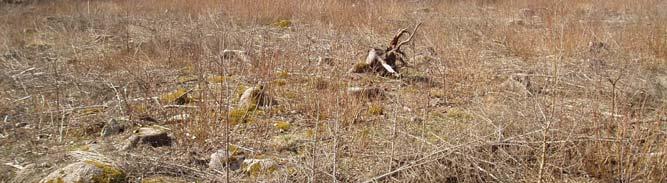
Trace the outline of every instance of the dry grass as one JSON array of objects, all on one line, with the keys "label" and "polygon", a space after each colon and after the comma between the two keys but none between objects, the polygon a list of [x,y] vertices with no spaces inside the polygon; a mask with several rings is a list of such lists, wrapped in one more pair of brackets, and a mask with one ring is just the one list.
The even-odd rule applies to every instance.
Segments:
[{"label": "dry grass", "polygon": [[[48,153],[61,152],[91,141],[117,143],[120,138],[99,138],[99,128],[110,118],[127,117],[138,126],[154,123],[173,128],[178,145],[157,149],[143,148],[127,159],[127,173],[133,182],[155,174],[179,176],[192,181],[347,182],[376,180],[386,182],[665,182],[667,169],[665,139],[665,102],[667,98],[667,3],[659,0],[619,1],[582,0],[568,1],[519,0],[505,1],[482,0],[470,1],[357,1],[345,0],[299,1],[222,0],[70,1],[63,0],[16,4],[0,3],[0,144],[0,163],[30,164]],[[413,44],[406,47],[412,68],[405,68],[402,80],[369,75],[352,75],[345,72],[362,58],[370,47],[383,47],[398,28],[411,27],[418,22],[424,22]],[[230,146],[241,147],[249,158],[273,158],[280,166],[273,174],[253,176],[238,172],[227,173],[208,170],[203,163],[211,152]],[[276,98],[280,105],[252,110],[234,108],[244,88],[264,84],[268,94]],[[384,88],[388,94],[381,100],[358,99],[346,93],[346,87],[369,86]],[[154,102],[148,98],[163,96],[180,89],[188,92],[187,108],[164,108],[165,101]],[[220,57],[223,49],[245,50],[251,58],[251,63]],[[0,180],[10,180],[15,170],[2,166]],[[189,114],[188,120],[169,121],[170,116]],[[287,130],[274,127],[277,121],[289,123]],[[332,63],[317,63],[317,57],[333,58]]]}]

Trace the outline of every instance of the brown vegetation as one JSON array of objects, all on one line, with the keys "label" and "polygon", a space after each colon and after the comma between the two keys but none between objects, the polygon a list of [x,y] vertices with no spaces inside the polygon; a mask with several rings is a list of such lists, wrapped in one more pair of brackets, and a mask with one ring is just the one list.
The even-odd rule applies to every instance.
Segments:
[{"label": "brown vegetation", "polygon": [[[348,0],[300,1],[290,0],[204,0],[82,1],[59,0],[55,1],[0,1],[0,178],[0,182],[38,180],[72,159],[65,152],[90,147],[118,161],[129,181],[136,182],[152,177],[176,177],[189,181],[212,182],[308,182],[358,182],[369,181],[392,182],[665,182],[667,175],[667,149],[665,145],[667,86],[667,2],[659,0],[610,1],[588,0],[559,1],[539,0],[410,1]],[[423,22],[412,42],[402,48],[411,67],[403,68],[400,78],[348,74],[348,69],[365,58],[369,48],[384,46],[397,29],[413,26]],[[116,148],[137,129],[154,125],[166,126],[175,140],[171,146],[139,146],[126,151]],[[208,169],[210,155],[221,150],[229,155],[242,154],[249,162],[270,162],[270,173],[256,163],[239,171]],[[277,105],[238,110],[239,99],[246,89],[258,85]],[[131,126],[115,135],[99,137],[106,122],[117,118],[127,119]],[[347,90],[359,87],[376,89],[382,97],[360,97]]]}]

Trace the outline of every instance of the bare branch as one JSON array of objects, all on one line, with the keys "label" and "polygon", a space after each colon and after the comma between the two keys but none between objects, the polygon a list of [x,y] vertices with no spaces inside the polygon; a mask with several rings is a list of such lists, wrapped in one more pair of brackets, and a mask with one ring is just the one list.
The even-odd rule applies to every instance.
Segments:
[{"label": "bare branch", "polygon": [[[413,33],[407,33],[410,35],[408,39],[404,41],[401,42],[392,49],[392,51],[396,51],[400,49],[401,46],[411,41],[416,33],[416,32],[422,23],[421,22],[417,24],[412,32]],[[395,39],[397,39],[396,37]]]},{"label": "bare branch", "polygon": [[399,39],[403,34],[411,34],[409,33],[408,33],[406,29],[401,29],[392,39],[387,50],[387,51],[395,49]]}]

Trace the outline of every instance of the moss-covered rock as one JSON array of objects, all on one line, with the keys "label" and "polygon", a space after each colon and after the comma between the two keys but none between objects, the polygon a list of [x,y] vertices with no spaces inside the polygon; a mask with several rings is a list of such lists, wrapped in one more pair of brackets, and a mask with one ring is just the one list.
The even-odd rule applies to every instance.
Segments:
[{"label": "moss-covered rock", "polygon": [[101,131],[100,134],[101,137],[105,137],[117,134],[122,133],[128,128],[131,126],[129,120],[120,118],[114,118],[110,120],[104,125],[104,126]]},{"label": "moss-covered rock", "polygon": [[178,88],[177,90],[163,95],[159,97],[160,101],[161,102],[167,104],[174,103],[179,105],[183,105],[189,103],[193,101],[194,100],[187,95],[192,91],[184,88]]},{"label": "moss-covered rock", "polygon": [[220,149],[214,153],[210,155],[210,161],[208,165],[210,169],[219,170],[224,170],[228,164],[231,170],[236,170],[240,168],[242,163],[245,158],[245,156],[235,146],[230,146],[230,149],[226,152],[225,149]]},{"label": "moss-covered rock", "polygon": [[348,87],[347,91],[350,95],[354,96],[360,99],[383,99],[385,96],[385,90],[381,88],[373,87]]},{"label": "moss-covered rock", "polygon": [[291,123],[287,121],[277,121],[273,124],[274,126],[274,127],[278,129],[282,132],[289,130],[291,127]]},{"label": "moss-covered rock", "polygon": [[174,177],[160,176],[154,176],[156,177],[151,177],[145,178],[141,180],[141,183],[185,183],[188,182],[184,180],[179,178]]},{"label": "moss-covered rock", "polygon": [[153,147],[170,146],[173,142],[173,138],[167,133],[171,130],[162,126],[156,125],[152,125],[154,126],[144,127],[140,128],[134,131],[134,134],[129,137],[125,142],[121,148],[124,150],[128,150],[135,147],[140,144],[144,144],[149,145]]},{"label": "moss-covered rock", "polygon": [[383,115],[384,113],[384,107],[379,104],[373,104],[368,106],[368,114],[372,116]]},{"label": "moss-covered rock", "polygon": [[86,182],[105,183],[117,183],[126,182],[127,180],[126,176],[123,170],[117,167],[110,164],[98,161],[92,160],[87,160],[85,161],[73,163],[55,171],[51,173],[41,180],[40,183],[66,183],[81,182],[88,183]]},{"label": "moss-covered rock", "polygon": [[369,64],[365,63],[357,63],[347,72],[352,73],[366,73],[371,71],[371,68]]},{"label": "moss-covered rock", "polygon": [[240,97],[238,105],[239,108],[243,108],[250,109],[249,106],[262,107],[266,106],[277,105],[277,101],[275,100],[264,92],[265,88],[264,87],[260,85],[260,86],[253,87],[246,89]]},{"label": "moss-covered rock", "polygon": [[93,165],[98,168],[102,170],[102,174],[96,175],[92,177],[93,181],[99,183],[115,183],[126,182],[126,176],[124,172],[120,169],[109,164],[107,164],[97,161],[92,160],[88,160],[83,162]]},{"label": "moss-covered rock", "polygon": [[243,172],[247,174],[252,176],[265,175],[270,174],[277,170],[278,167],[276,162],[274,160],[270,159],[247,159],[243,161],[243,163],[242,168]]},{"label": "moss-covered rock", "polygon": [[307,140],[307,139],[304,135],[300,134],[284,134],[273,137],[271,141],[271,144],[275,150],[280,151],[287,151],[298,152],[298,151],[303,145]]},{"label": "moss-covered rock", "polygon": [[290,20],[286,19],[281,19],[273,23],[273,25],[279,28],[285,29],[290,27],[292,23]]}]

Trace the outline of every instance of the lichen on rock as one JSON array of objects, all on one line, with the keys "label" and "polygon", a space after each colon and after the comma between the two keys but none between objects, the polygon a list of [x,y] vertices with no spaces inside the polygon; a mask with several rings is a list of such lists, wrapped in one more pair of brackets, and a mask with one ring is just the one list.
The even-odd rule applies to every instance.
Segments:
[{"label": "lichen on rock", "polygon": [[243,108],[249,109],[253,109],[256,107],[262,107],[276,105],[278,104],[277,101],[265,93],[265,89],[264,86],[259,85],[261,86],[251,87],[249,88],[244,91],[239,100],[238,107]]},{"label": "lichen on rock", "polygon": [[126,176],[123,170],[113,165],[94,160],[85,160],[85,161],[73,163],[55,171],[54,171],[41,180],[40,183],[57,183],[84,182],[107,183],[117,183],[126,182],[127,180]]},{"label": "lichen on rock", "polygon": [[140,144],[146,144],[154,147],[169,146],[173,143],[173,139],[168,133],[170,129],[157,125],[152,126],[139,128],[127,139],[121,148],[123,150],[128,150],[135,147]]},{"label": "lichen on rock", "polygon": [[242,168],[243,172],[247,174],[252,176],[256,176],[266,174],[270,174],[277,170],[278,167],[276,162],[274,160],[270,159],[247,159],[243,161],[243,163]]}]

